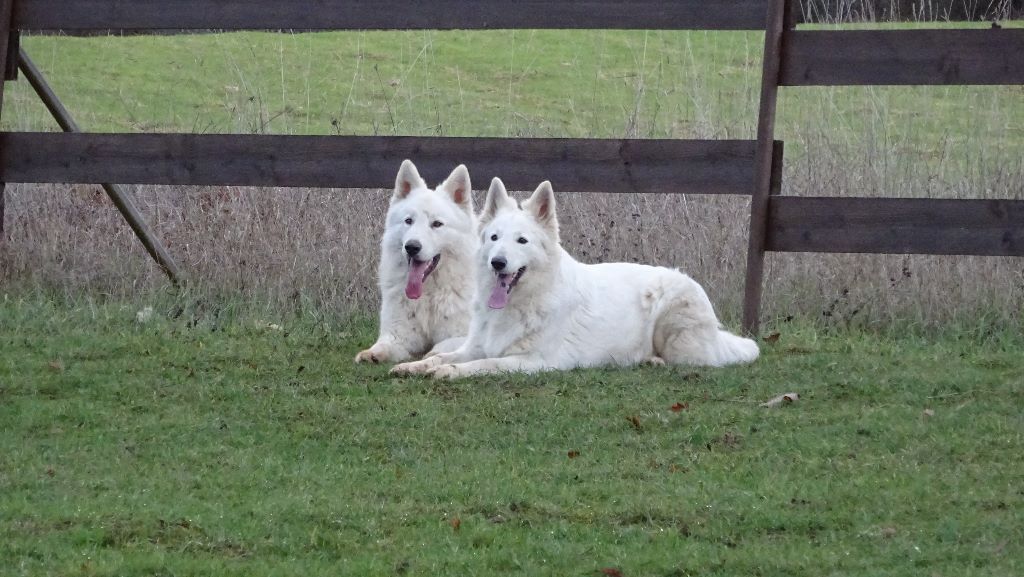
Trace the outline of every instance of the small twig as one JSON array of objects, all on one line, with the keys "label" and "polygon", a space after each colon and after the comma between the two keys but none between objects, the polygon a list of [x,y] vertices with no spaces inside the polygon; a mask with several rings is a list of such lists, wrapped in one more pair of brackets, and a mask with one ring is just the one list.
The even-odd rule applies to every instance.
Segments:
[{"label": "small twig", "polygon": [[390,104],[390,100],[387,95],[383,84],[378,65],[375,64],[373,68],[376,74],[382,93],[382,95],[385,101],[386,108],[392,124],[393,130],[393,134],[398,135],[397,125]]},{"label": "small twig", "polygon": [[957,392],[953,393],[948,393],[939,395],[935,395],[926,397],[928,399],[938,399],[951,397],[958,396],[965,394],[967,394],[963,392]]}]

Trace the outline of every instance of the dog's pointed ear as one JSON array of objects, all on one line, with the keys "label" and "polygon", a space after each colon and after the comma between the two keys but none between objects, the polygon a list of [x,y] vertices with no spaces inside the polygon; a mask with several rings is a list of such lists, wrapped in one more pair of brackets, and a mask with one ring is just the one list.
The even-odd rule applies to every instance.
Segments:
[{"label": "dog's pointed ear", "polygon": [[516,209],[516,202],[509,196],[503,183],[498,177],[494,177],[486,196],[483,212],[481,216],[481,221],[486,222],[492,220],[501,210]]},{"label": "dog's pointed ear", "polygon": [[455,203],[465,210],[471,213],[473,209],[472,192],[470,177],[468,170],[464,165],[458,165],[439,188],[442,191],[448,194]]},{"label": "dog's pointed ear", "polygon": [[553,232],[557,238],[558,232],[558,225],[556,213],[556,203],[551,183],[548,181],[543,181],[538,187],[528,200],[523,202],[522,206],[524,210],[530,214],[541,224]]},{"label": "dog's pointed ear", "polygon": [[393,199],[405,199],[414,189],[426,187],[426,183],[419,174],[415,166],[410,160],[406,159],[402,163],[397,176]]}]

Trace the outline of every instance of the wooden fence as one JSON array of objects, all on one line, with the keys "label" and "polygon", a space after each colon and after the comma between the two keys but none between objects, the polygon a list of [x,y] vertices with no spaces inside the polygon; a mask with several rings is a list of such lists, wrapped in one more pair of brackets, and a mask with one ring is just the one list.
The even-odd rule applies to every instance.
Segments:
[{"label": "wooden fence", "polygon": [[[399,161],[412,157],[428,179],[441,179],[454,163],[466,163],[477,173],[500,175],[511,188],[529,189],[548,178],[562,191],[748,194],[752,196],[744,314],[744,329],[757,332],[765,251],[1024,255],[1024,201],[781,197],[783,146],[773,138],[778,87],[862,84],[1024,84],[1024,29],[798,31],[787,0],[644,0],[640,1],[462,0],[401,1],[281,0],[0,0],[0,59],[10,80],[21,70],[67,133],[0,132],[0,211],[3,182],[162,184],[389,188]],[[82,34],[105,30],[141,33],[168,30],[522,29],[685,29],[766,31],[757,140],[541,139],[80,133],[18,43],[20,32]],[[107,184],[105,188],[150,252],[174,280],[180,273],[119,187]]]}]

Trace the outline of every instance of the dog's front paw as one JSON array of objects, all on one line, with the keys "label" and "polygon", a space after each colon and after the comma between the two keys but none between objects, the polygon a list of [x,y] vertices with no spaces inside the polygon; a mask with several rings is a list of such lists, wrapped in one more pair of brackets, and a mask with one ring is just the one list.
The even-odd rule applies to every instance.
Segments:
[{"label": "dog's front paw", "polygon": [[390,371],[390,375],[395,376],[405,376],[425,374],[432,368],[432,364],[425,361],[416,361],[414,362],[408,362],[395,365]]},{"label": "dog's front paw", "polygon": [[643,364],[651,366],[666,366],[666,361],[662,357],[658,356],[652,356],[645,360]]},{"label": "dog's front paw", "polygon": [[388,360],[388,355],[382,351],[371,349],[364,350],[357,354],[354,360],[355,363],[372,362],[370,363],[378,364]]},{"label": "dog's front paw", "polygon": [[446,380],[452,380],[464,376],[464,375],[455,364],[443,364],[435,367],[429,371],[430,376],[435,379]]}]

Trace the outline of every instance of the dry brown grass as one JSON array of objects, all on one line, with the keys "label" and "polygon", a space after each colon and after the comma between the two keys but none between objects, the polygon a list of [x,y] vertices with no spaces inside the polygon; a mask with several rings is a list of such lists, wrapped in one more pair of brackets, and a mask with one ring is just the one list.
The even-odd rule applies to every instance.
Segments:
[{"label": "dry brown grass", "polygon": [[[375,310],[377,242],[390,191],[233,188],[133,187],[141,208],[192,281],[191,290],[207,298],[243,301],[251,306],[290,310],[309,309],[342,313]],[[769,256],[765,303],[766,319],[807,318],[829,325],[966,322],[985,314],[994,322],[1019,321],[1024,294],[1024,258],[788,254]],[[647,262],[681,267],[705,285],[725,319],[736,320],[740,306],[745,262],[748,199],[741,197],[663,195],[561,194],[560,207],[564,244],[580,260]],[[8,188],[8,219],[0,275],[7,291],[38,290],[69,296],[89,294],[145,299],[166,288],[165,280],[97,186],[14,185]],[[812,160],[799,161],[785,173],[788,194],[853,193],[879,195],[901,178],[854,158],[847,150],[819,148]],[[988,197],[1011,197],[1024,186],[1023,172],[1002,169],[986,178]],[[968,182],[935,183],[929,185],[950,197],[976,188]]]},{"label": "dry brown grass", "polygon": [[[377,309],[375,271],[380,228],[390,192],[378,190],[130,187],[145,215],[190,279],[189,298],[283,311],[319,311],[332,316]],[[958,92],[951,98],[931,98],[948,88],[911,89],[812,89],[783,92],[779,136],[787,141],[784,194],[818,195],[1019,198],[1024,187],[1024,157],[1019,153],[1022,89]],[[957,322],[1019,323],[1024,303],[1024,258],[789,254],[768,256],[764,317],[769,321],[798,317],[829,325],[934,325]],[[0,281],[6,294],[16,296],[37,291],[67,297],[87,296],[152,301],[169,293],[166,282],[98,186],[10,185],[7,190],[6,233],[0,243]],[[723,317],[734,323],[739,315],[745,264],[748,199],[741,197],[655,195],[561,194],[560,211],[564,241],[569,251],[584,261],[632,261],[678,266],[704,284]],[[737,123],[731,109],[738,101],[745,112],[756,99],[757,61],[741,63],[750,73],[741,85],[722,88],[701,84],[701,73],[679,87],[661,91],[638,76],[635,108],[620,110],[625,136],[751,138],[754,118]],[[667,135],[657,131],[654,118],[671,114],[680,115]],[[477,187],[494,175],[472,174]],[[642,94],[653,100],[641,112]],[[529,137],[548,135],[542,125]]]}]

